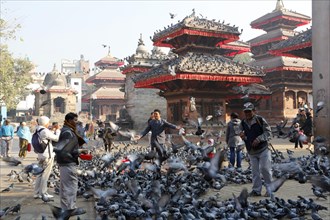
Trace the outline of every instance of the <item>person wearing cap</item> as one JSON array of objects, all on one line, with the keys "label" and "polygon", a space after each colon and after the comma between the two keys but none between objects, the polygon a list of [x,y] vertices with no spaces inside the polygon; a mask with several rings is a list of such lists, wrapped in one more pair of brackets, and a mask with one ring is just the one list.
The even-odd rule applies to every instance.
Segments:
[{"label": "person wearing cap", "polygon": [[25,158],[27,153],[28,144],[32,142],[31,141],[32,136],[30,130],[28,126],[26,126],[26,122],[22,122],[17,132],[17,136],[19,137],[19,148],[20,148],[18,156],[21,158]]},{"label": "person wearing cap", "polygon": [[[252,183],[253,181],[252,191],[248,194],[251,196],[261,196],[262,186],[261,174],[266,185],[272,183],[271,160],[271,152],[268,147],[268,142],[271,137],[271,129],[269,125],[266,120],[262,117],[255,114],[255,106],[250,102],[246,102],[243,109],[245,117],[242,121],[241,126],[242,132],[239,134],[245,143],[248,154],[250,159],[250,163],[252,171]],[[266,192],[265,196],[269,196]]]},{"label": "person wearing cap", "polygon": [[230,150],[230,163],[234,168],[235,164],[235,157],[236,159],[236,167],[241,170],[241,146],[243,141],[242,140],[240,136],[241,130],[241,121],[238,117],[238,113],[234,112],[230,114],[231,119],[230,121],[227,125],[226,138],[227,147],[228,146]]}]

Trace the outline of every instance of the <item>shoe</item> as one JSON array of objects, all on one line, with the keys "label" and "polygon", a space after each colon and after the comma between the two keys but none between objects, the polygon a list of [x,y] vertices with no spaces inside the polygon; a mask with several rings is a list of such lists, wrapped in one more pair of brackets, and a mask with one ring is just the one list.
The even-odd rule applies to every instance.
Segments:
[{"label": "shoe", "polygon": [[87,211],[82,208],[78,208],[74,209],[71,213],[71,216],[80,215],[87,213],[85,212]]},{"label": "shoe", "polygon": [[37,194],[36,194],[32,197],[35,199],[41,199],[43,197],[41,195]]},{"label": "shoe", "polygon": [[53,198],[54,196],[47,193],[44,193],[45,196],[49,198]]},{"label": "shoe", "polygon": [[254,197],[261,196],[261,193],[257,192],[253,190],[249,193],[249,197]]},{"label": "shoe", "polygon": [[270,196],[267,191],[264,195],[264,197],[270,197]]}]

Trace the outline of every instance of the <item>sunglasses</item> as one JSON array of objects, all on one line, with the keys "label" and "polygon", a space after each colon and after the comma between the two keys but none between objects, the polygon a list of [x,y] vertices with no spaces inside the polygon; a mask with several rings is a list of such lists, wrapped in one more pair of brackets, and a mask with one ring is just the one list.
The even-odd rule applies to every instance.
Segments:
[{"label": "sunglasses", "polygon": [[251,113],[253,111],[249,110],[245,110],[244,113]]}]

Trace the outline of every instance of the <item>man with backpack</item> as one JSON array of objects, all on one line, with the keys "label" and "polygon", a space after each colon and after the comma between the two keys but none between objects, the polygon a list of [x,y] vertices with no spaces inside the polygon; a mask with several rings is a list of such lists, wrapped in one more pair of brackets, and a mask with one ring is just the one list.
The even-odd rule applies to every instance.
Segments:
[{"label": "man with backpack", "polygon": [[[272,180],[271,163],[271,152],[268,147],[268,142],[271,136],[271,129],[267,122],[264,118],[260,116],[255,114],[255,107],[250,101],[244,104],[243,112],[244,110],[245,119],[243,119],[241,124],[242,128],[241,137],[244,140],[249,157],[252,171],[252,183],[253,181],[252,191],[248,194],[251,196],[261,196],[262,185],[261,174],[266,184],[270,184]],[[265,196],[269,196],[266,192]]]},{"label": "man with backpack", "polygon": [[[57,142],[59,139],[59,135],[55,135],[53,132],[48,129],[50,120],[47,116],[41,116],[38,120],[38,125],[36,131],[33,135],[32,139],[32,143],[34,150],[38,156],[39,165],[44,169],[43,173],[37,176],[35,184],[35,192],[34,197],[35,199],[40,198],[44,195],[45,197],[52,198],[53,196],[47,193],[47,182],[51,173],[54,162],[54,158],[55,154],[53,151],[53,147],[52,142],[53,141]],[[39,139],[41,141],[38,141],[38,137]]]}]

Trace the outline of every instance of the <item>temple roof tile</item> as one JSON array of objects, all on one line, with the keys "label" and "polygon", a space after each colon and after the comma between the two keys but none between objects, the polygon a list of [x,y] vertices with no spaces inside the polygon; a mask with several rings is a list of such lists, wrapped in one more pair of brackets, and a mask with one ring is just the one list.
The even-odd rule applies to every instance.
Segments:
[{"label": "temple roof tile", "polygon": [[279,41],[284,39],[288,39],[288,37],[294,36],[295,31],[286,29],[279,28],[281,29],[276,29],[266,33],[248,41],[251,45],[252,46],[259,43],[265,42],[272,39]]},{"label": "temple roof tile", "polygon": [[288,67],[297,68],[298,71],[299,67],[301,69],[311,70],[312,68],[312,61],[307,59],[301,58],[297,58],[281,56],[277,56],[275,57],[259,60],[253,61],[250,63],[249,64],[253,66],[263,66],[266,72],[266,69],[271,69],[279,67]]},{"label": "temple roof tile", "polygon": [[215,19],[209,20],[205,18],[196,16],[194,12],[190,16],[186,16],[182,21],[178,21],[178,23],[173,25],[173,24],[169,25],[162,30],[158,30],[160,31],[154,33],[153,39],[152,39],[154,42],[162,38],[183,28],[186,28],[198,30],[204,30],[209,32],[213,32],[237,34],[237,35],[242,34],[238,31],[238,27],[232,26],[231,27],[229,23],[225,25],[225,22],[216,21]]},{"label": "temple roof tile", "polygon": [[288,40],[282,41],[272,46],[271,51],[280,50],[283,52],[289,52],[293,47],[296,49],[302,47],[310,47],[312,42],[312,29],[308,29],[308,30],[291,37]]},{"label": "temple roof tile", "polygon": [[172,59],[158,66],[153,68],[148,72],[140,74],[134,77],[134,81],[142,81],[146,79],[155,77],[163,75],[174,75],[177,73],[201,74],[210,75],[218,75],[222,74],[231,75],[240,75],[259,76],[259,77],[264,75],[261,69],[243,64],[240,64],[222,56],[218,55],[214,55],[199,53],[189,52],[183,55]]}]

